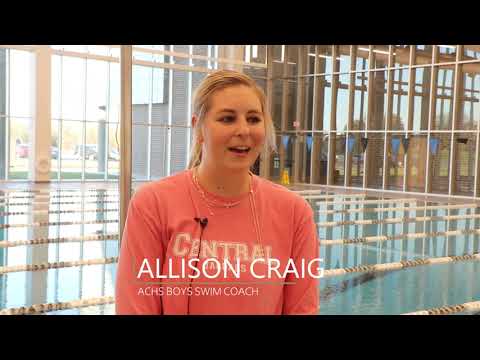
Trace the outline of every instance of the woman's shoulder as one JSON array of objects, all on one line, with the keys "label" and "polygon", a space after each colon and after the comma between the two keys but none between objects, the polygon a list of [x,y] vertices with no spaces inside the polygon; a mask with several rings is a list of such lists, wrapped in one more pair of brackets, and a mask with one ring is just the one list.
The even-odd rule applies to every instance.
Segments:
[{"label": "woman's shoulder", "polygon": [[295,192],[289,189],[282,185],[273,182],[267,179],[259,177],[261,185],[262,191],[265,195],[265,198],[269,200],[274,201],[280,206],[293,206],[296,208],[303,210],[307,210],[311,208],[309,204],[302,196]]},{"label": "woman's shoulder", "polygon": [[176,197],[180,194],[185,194],[186,182],[188,178],[188,169],[161,179],[142,184],[137,188],[132,196],[132,201],[139,203],[149,203],[153,201],[167,201],[171,197]]}]

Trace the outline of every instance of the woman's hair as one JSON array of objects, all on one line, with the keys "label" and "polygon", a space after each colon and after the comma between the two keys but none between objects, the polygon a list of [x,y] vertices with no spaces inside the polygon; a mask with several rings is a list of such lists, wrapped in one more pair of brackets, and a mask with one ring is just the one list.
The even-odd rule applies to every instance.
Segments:
[{"label": "woman's hair", "polygon": [[264,118],[265,130],[264,152],[271,152],[276,150],[275,137],[275,131],[274,126],[266,105],[266,97],[263,91],[252,78],[245,74],[230,70],[218,70],[208,75],[201,83],[195,91],[193,102],[193,112],[196,116],[197,120],[193,130],[192,146],[188,168],[192,168],[200,164],[202,157],[202,144],[198,141],[204,118],[209,109],[211,97],[216,91],[233,86],[244,85],[254,90],[260,101]]}]

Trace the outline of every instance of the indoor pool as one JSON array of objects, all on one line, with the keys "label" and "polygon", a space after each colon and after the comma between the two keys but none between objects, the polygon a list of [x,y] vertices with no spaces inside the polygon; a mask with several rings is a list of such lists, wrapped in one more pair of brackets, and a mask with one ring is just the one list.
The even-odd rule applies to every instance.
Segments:
[{"label": "indoor pool", "polygon": [[[475,303],[480,299],[480,284],[475,275],[480,273],[480,258],[474,254],[480,253],[480,206],[472,201],[449,203],[397,196],[373,196],[360,193],[341,194],[320,190],[297,191],[312,205],[318,227],[320,257],[324,260],[325,277],[319,280],[320,302],[319,315],[404,314],[423,310],[440,311],[447,314],[478,314],[480,310]],[[119,195],[116,188],[89,188],[85,189],[40,190],[12,189],[0,192],[0,312],[8,313],[33,313],[30,307],[36,305],[42,314],[114,314],[114,285],[118,248]]]},{"label": "indoor pool", "polygon": [[0,310],[15,309],[22,312],[22,307],[43,304],[44,314],[114,314],[113,295],[117,256],[119,252],[118,243],[118,232],[119,204],[118,189],[110,189],[62,190],[12,190],[0,192],[0,266],[2,270],[0,277]]},{"label": "indoor pool", "polygon": [[[341,195],[302,193],[314,210],[319,231],[320,247],[320,257],[324,259],[324,270],[349,269],[345,274],[333,274],[320,279],[320,314],[330,315],[343,314],[401,314],[474,302],[480,300],[480,282],[475,278],[480,270],[480,257],[470,258],[464,255],[478,254],[480,250],[480,211],[477,204],[469,202],[450,204],[408,198],[402,199],[375,198],[362,195],[350,196]],[[480,310],[469,311],[468,307],[463,311],[448,309],[445,313],[474,314]],[[381,271],[360,266],[384,264]],[[429,258],[439,262],[431,265]]]}]

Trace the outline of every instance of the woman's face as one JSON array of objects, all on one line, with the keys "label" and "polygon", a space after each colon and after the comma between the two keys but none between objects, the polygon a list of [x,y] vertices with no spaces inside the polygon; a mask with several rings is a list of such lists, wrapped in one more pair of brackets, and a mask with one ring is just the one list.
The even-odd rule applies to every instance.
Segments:
[{"label": "woman's face", "polygon": [[209,109],[205,116],[200,137],[203,146],[202,151],[202,160],[218,169],[227,170],[248,170],[252,166],[262,150],[265,139],[265,121],[260,101],[254,90],[244,85],[236,85],[214,92],[211,97]]}]

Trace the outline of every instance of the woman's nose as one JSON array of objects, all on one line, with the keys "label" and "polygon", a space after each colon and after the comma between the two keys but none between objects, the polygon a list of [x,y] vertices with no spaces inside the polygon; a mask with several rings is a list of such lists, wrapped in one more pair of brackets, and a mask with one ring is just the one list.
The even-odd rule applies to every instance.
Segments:
[{"label": "woman's nose", "polygon": [[243,136],[249,135],[250,131],[249,125],[246,119],[241,119],[238,121],[238,125],[236,131],[236,135]]}]

